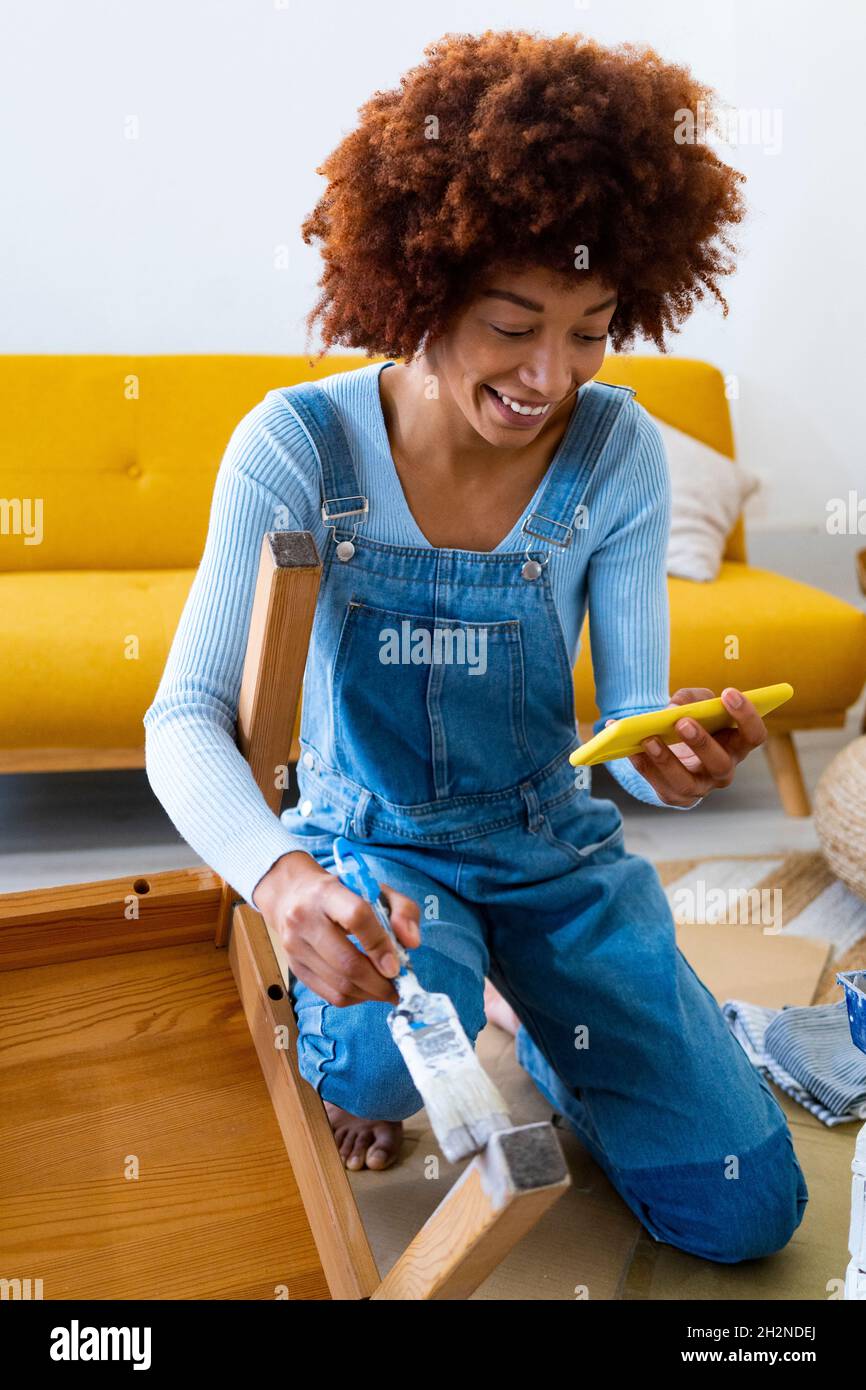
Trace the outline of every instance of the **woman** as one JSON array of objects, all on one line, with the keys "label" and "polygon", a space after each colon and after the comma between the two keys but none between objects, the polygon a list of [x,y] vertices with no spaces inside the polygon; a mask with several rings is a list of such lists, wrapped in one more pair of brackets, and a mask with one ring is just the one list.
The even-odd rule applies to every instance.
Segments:
[{"label": "woman", "polygon": [[[329,185],[303,230],[323,251],[322,296],[311,316],[325,339],[391,359],[267,395],[235,429],[217,478],[207,543],[155,701],[145,717],[149,780],[183,836],[281,936],[291,965],[301,1070],[325,1101],[347,1167],[387,1168],[397,1157],[402,1121],[422,1103],[385,1026],[397,965],[369,908],[335,877],[332,842],[340,832],[358,840],[391,905],[393,925],[426,988],[450,994],[473,1041],[488,1015],[516,1033],[516,1056],[654,1237],[713,1260],[731,1262],[780,1249],[802,1218],[807,1192],[782,1111],[729,1032],[716,1003],[677,949],[671,913],[654,867],[624,849],[622,819],[613,801],[593,797],[567,761],[577,742],[571,674],[587,604],[601,726],[611,719],[713,694],[703,687],[667,693],[669,642],[665,562],[671,491],[659,431],[629,390],[595,383],[609,341],[620,350],[641,334],[657,343],[708,289],[719,301],[726,228],[743,218],[737,175],[704,146],[680,137],[682,116],[713,94],[650,50],[606,49],[580,36],[446,36],[393,92],[377,93],[323,169]],[[268,810],[232,737],[261,537],[269,529],[310,529],[321,547],[323,576],[305,677],[298,806],[278,819]],[[758,713],[734,690],[724,692],[739,726],[714,736],[681,728],[684,741],[608,765],[625,789],[650,804],[688,810],[721,786],[767,734]]]}]

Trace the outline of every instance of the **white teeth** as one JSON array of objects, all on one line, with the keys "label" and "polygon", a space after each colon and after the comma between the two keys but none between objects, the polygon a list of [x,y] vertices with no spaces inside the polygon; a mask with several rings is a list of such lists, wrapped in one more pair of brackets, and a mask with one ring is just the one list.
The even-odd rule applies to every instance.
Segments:
[{"label": "white teeth", "polygon": [[550,407],[550,403],[540,406],[535,407],[520,404],[505,394],[493,388],[498,397],[515,413],[525,416],[538,416],[546,414]]}]

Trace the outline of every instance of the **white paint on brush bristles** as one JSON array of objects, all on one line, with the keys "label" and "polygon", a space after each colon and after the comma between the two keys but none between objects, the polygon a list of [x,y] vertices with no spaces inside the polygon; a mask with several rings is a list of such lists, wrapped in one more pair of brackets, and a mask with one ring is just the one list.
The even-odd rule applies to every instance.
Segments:
[{"label": "white paint on brush bristles", "polygon": [[389,1030],[425,1103],[431,1126],[446,1158],[453,1163],[482,1150],[492,1133],[512,1126],[507,1106],[497,1088],[484,1071],[467,1037],[451,1000],[445,994],[431,994],[421,988],[413,972],[406,971],[395,982],[402,1003],[388,1015]]},{"label": "white paint on brush bristles", "polygon": [[397,939],[391,925],[389,907],[357,847],[345,837],[336,838],[333,851],[341,879],[368,902],[393,945],[401,970],[392,981],[400,1002],[388,1015],[387,1024],[426,1108],[433,1131],[445,1157],[453,1163],[482,1151],[493,1133],[512,1127],[505,1101],[483,1069],[465,1033],[454,1005],[446,994],[424,991],[412,967],[409,952]]}]

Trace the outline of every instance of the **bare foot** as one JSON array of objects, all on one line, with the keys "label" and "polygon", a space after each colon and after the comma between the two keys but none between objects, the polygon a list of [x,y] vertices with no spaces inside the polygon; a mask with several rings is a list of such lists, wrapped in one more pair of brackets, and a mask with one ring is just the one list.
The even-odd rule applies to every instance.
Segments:
[{"label": "bare foot", "polygon": [[351,1170],[359,1170],[365,1167],[375,1170],[388,1168],[397,1160],[401,1143],[403,1127],[402,1122],[393,1122],[360,1118],[333,1104],[325,1102],[325,1106],[338,1148],[345,1167]]},{"label": "bare foot", "polygon": [[489,980],[485,980],[484,1001],[485,1012],[488,1020],[515,1037],[520,1024],[520,1020],[514,1011]]}]

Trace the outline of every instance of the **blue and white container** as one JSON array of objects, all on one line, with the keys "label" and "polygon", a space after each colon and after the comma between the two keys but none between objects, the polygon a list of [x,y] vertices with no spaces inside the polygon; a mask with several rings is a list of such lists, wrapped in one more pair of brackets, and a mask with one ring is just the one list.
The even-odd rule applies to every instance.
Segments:
[{"label": "blue and white container", "polygon": [[[850,1261],[846,1273],[845,1300],[866,1300],[866,1125],[858,1136],[853,1162],[852,1205],[849,1244]],[[851,1036],[855,1046],[866,1054],[866,971],[837,972],[836,978],[844,989]]]},{"label": "blue and white container", "polygon": [[866,971],[837,972],[836,979],[844,988],[848,1018],[852,1040],[857,1048],[866,1053]]}]

